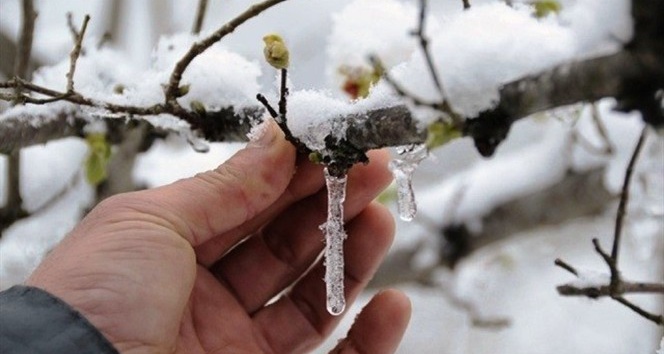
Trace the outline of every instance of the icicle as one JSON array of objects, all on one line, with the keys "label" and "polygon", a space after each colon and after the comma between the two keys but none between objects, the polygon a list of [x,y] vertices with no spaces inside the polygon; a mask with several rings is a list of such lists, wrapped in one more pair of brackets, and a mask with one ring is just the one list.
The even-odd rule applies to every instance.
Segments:
[{"label": "icicle", "polygon": [[401,219],[405,221],[410,221],[415,217],[417,210],[412,184],[412,175],[419,164],[428,154],[428,150],[424,144],[420,145],[399,148],[400,157],[395,159],[390,162],[389,167],[393,174],[397,184],[397,194],[398,198],[397,202],[398,210]]},{"label": "icicle", "polygon": [[336,177],[330,174],[326,167],[324,171],[328,195],[328,208],[327,221],[319,227],[325,233],[325,278],[327,298],[326,302],[326,306],[329,313],[335,316],[341,314],[345,308],[344,283],[344,266],[343,245],[346,235],[344,230],[343,213],[343,203],[345,199],[347,176],[340,177]]},{"label": "icicle", "polygon": [[184,129],[182,133],[186,140],[192,147],[194,151],[201,153],[205,153],[209,152],[209,146],[204,140],[197,136],[193,131],[189,129]]}]

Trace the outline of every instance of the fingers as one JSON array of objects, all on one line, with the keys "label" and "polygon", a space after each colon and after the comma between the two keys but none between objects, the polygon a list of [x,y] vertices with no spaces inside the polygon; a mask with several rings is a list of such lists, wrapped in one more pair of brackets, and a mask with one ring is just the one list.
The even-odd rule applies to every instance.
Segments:
[{"label": "fingers", "polygon": [[[272,205],[251,220],[221,235],[212,239],[196,248],[199,263],[208,267],[214,263],[241,239],[255,232],[279,214],[279,220],[272,223],[271,230],[285,230],[280,233],[290,233],[291,229],[304,230],[313,230],[319,235],[318,226],[323,222],[326,212],[326,192],[324,188],[325,183],[321,166],[312,164],[306,157],[302,161],[298,161],[297,171],[283,195]],[[378,194],[391,180],[391,175],[386,167],[389,159],[389,154],[385,151],[372,151],[368,153],[370,161],[369,165],[357,165],[350,170],[349,175],[346,208],[347,215],[354,216]],[[304,205],[298,207],[290,207],[297,202]],[[269,239],[279,240],[281,238],[269,236]],[[353,210],[353,205],[362,205],[358,208]],[[275,233],[265,231],[266,236]],[[278,241],[274,246],[280,246]],[[321,239],[315,236],[315,240]]]},{"label": "fingers", "polygon": [[[327,192],[323,189],[318,193],[295,204],[283,213],[262,231],[262,235],[254,237],[241,244],[212,268],[213,273],[231,289],[248,312],[252,313],[264,305],[268,300],[276,295],[302,275],[315,260],[324,246],[323,235],[319,228],[326,218],[327,208]],[[392,177],[386,167],[387,161],[387,154],[374,155],[369,165],[356,167],[351,170],[348,179],[348,198],[345,204],[345,215],[347,220],[356,217],[389,183]]]},{"label": "fingers", "polygon": [[240,225],[201,244],[196,247],[196,252],[199,263],[207,267],[211,265],[216,261],[241,239],[255,232],[293,203],[311,195],[320,190],[324,185],[323,166],[311,163],[306,155],[297,155],[296,171],[287,188],[277,201],[261,212],[252,219]]},{"label": "fingers", "polygon": [[196,246],[249,220],[269,206],[283,193],[293,176],[295,163],[295,150],[291,144],[284,139],[283,135],[273,123],[267,123],[266,130],[259,140],[248,144],[246,148],[240,151],[216,169],[163,187],[137,193],[128,202],[133,203],[127,207],[152,215],[157,216],[159,220],[168,223],[167,227],[173,228],[193,245]]},{"label": "fingers", "polygon": [[398,348],[409,321],[411,313],[411,303],[406,295],[396,290],[386,290],[375,295],[369,303],[359,314],[347,335],[330,353],[341,354],[365,353],[384,354],[394,353]]},{"label": "fingers", "polygon": [[[294,286],[288,294],[257,312],[254,316],[255,325],[274,352],[301,352],[311,349],[320,343],[338,323],[341,318],[330,315],[326,309],[325,285],[323,281],[324,268],[322,260]],[[345,294],[349,306],[372,277],[392,242],[394,231],[394,220],[387,209],[377,204],[372,204],[347,226],[349,237],[345,243]]]}]

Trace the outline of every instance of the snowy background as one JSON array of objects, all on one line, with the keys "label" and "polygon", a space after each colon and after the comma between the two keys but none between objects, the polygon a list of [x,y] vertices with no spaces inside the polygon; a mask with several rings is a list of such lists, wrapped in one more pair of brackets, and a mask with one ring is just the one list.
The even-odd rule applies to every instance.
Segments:
[{"label": "snowy background", "polygon": [[[593,301],[583,298],[561,298],[554,286],[574,280],[552,263],[557,256],[586,269],[607,272],[604,263],[592,250],[591,239],[598,236],[603,245],[610,245],[616,205],[611,203],[601,214],[525,231],[464,258],[452,274],[441,269],[432,275],[438,286],[425,286],[412,282],[392,284],[411,295],[413,316],[400,353],[654,353],[662,337],[661,329],[610,300]],[[378,54],[396,79],[424,99],[436,93],[414,39],[407,33],[416,26],[417,2],[389,0],[291,0],[248,22],[196,60],[182,80],[192,83],[191,92],[180,101],[186,106],[196,98],[211,107],[229,103],[252,104],[257,91],[274,95],[274,72],[262,61],[262,35],[276,31],[284,37],[291,51],[292,112],[295,128],[306,130],[305,114],[324,118],[329,112],[356,109],[342,93],[340,67],[367,68],[366,55]],[[626,165],[643,124],[638,116],[613,113],[611,98],[598,103],[599,117],[607,127],[614,154],[596,154],[573,141],[572,134],[578,134],[597,147],[604,143],[592,122],[590,107],[565,108],[519,121],[493,159],[481,159],[468,139],[461,139],[434,151],[433,156],[423,162],[414,177],[420,215],[411,223],[399,222],[394,252],[422,245],[411,266],[424,268],[438,261],[434,251],[440,243],[436,228],[460,221],[481,231],[481,217],[503,203],[558,184],[571,171],[581,172],[604,167],[603,183],[608,192],[619,193]],[[473,8],[463,13],[460,0],[432,1],[427,30],[436,63],[453,107],[469,116],[494,104],[501,84],[575,58],[586,58],[615,51],[632,35],[628,0],[563,0],[561,14],[535,19],[531,7],[518,2],[512,8],[497,0],[471,1]],[[72,42],[64,13],[71,11],[78,23],[86,12],[92,16],[86,40],[88,50],[77,67],[76,88],[87,95],[123,103],[146,105],[162,100],[160,84],[166,81],[174,62],[194,39],[189,33],[195,12],[195,1],[125,1],[119,35],[110,47],[97,51],[94,45],[109,27],[110,0],[36,1],[38,16],[33,55],[48,66],[34,73],[35,83],[63,90]],[[71,229],[94,198],[92,188],[85,183],[80,170],[88,150],[84,142],[74,138],[22,149],[21,191],[27,211],[41,211],[6,230],[0,240],[0,290],[22,281],[44,255]],[[651,131],[637,168],[621,256],[622,273],[631,280],[662,281],[664,274],[664,138]],[[157,186],[218,166],[243,144],[212,144],[209,154],[194,153],[181,137],[173,136],[157,143],[138,159],[133,178],[141,185]],[[211,1],[202,34],[215,29],[245,9],[252,1]],[[511,325],[501,330],[474,327],[468,313],[449,299],[450,295],[467,300],[483,318],[507,318]],[[15,39],[19,30],[19,0],[0,0],[0,30]],[[370,289],[348,312],[343,324],[319,352],[326,352],[347,329],[353,316],[377,289]],[[634,300],[654,313],[664,310],[661,296],[634,296]],[[388,105],[391,95],[381,86],[364,106]],[[6,161],[0,157],[0,203],[4,203]],[[67,109],[66,103],[48,108],[26,107],[3,112],[0,120],[22,110]],[[119,82],[126,87],[124,95],[108,95]],[[162,125],[177,125],[177,121],[159,120]],[[63,190],[67,191],[44,209]]]}]

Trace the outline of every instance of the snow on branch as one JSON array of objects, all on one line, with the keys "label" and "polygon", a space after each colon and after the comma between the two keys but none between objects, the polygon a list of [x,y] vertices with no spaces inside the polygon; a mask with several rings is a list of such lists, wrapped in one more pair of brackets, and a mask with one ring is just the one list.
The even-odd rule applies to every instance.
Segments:
[{"label": "snow on branch", "polygon": [[[505,85],[500,91],[500,100],[497,106],[481,113],[475,118],[466,120],[463,127],[464,135],[473,138],[478,149],[485,156],[491,155],[500,142],[505,139],[512,123],[537,112],[578,102],[594,101],[604,97],[620,96],[625,78],[634,79],[647,74],[642,72],[631,54],[624,51],[608,56],[565,64],[535,76],[527,77]],[[426,130],[420,126],[406,105],[398,104],[391,107],[374,108],[365,112],[337,118],[348,123],[347,140],[352,146],[364,151],[375,148],[422,143],[426,140]],[[36,123],[34,117],[26,121],[26,113],[13,116],[11,111],[0,117],[1,152],[72,135],[80,128],[36,133],[42,123]],[[159,105],[140,107],[101,103],[78,94],[69,95],[22,81],[13,80],[0,84],[0,88],[12,88],[20,85],[27,90],[63,100],[82,106],[96,107],[112,113],[137,116],[142,115],[177,114],[171,106]],[[254,118],[260,116],[264,111],[262,107],[248,108],[236,115],[229,115],[233,108],[227,107],[217,112],[210,112],[196,119],[202,136],[211,141],[246,140],[236,129],[225,133],[222,129],[238,125],[230,123],[231,119]],[[85,113],[73,111],[70,119],[64,119],[63,111],[51,117],[45,116],[40,118],[44,124],[52,125],[55,120],[59,126],[80,124]],[[13,97],[0,91],[1,98],[10,101]],[[222,124],[216,120],[219,116],[225,117]],[[189,116],[197,116],[194,112],[186,111]],[[248,125],[242,129],[249,130]]]}]

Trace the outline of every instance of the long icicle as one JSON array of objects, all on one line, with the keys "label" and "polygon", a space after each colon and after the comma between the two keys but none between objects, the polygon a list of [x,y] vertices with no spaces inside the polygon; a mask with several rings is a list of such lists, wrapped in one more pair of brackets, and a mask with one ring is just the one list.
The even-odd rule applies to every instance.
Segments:
[{"label": "long icicle", "polygon": [[329,313],[336,316],[341,314],[344,310],[346,305],[344,291],[344,266],[343,243],[346,237],[344,229],[343,212],[343,203],[345,199],[347,175],[340,177],[336,177],[330,174],[326,167],[324,171],[328,195],[328,208],[327,221],[319,227],[325,233],[325,268],[326,298],[326,306]]}]

